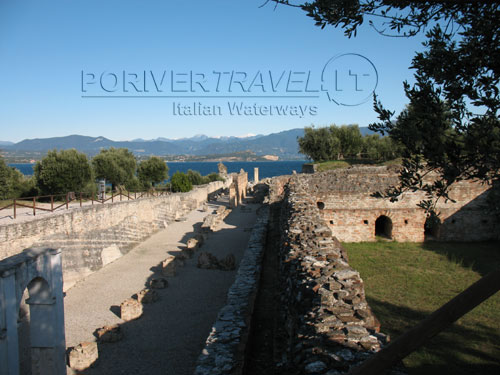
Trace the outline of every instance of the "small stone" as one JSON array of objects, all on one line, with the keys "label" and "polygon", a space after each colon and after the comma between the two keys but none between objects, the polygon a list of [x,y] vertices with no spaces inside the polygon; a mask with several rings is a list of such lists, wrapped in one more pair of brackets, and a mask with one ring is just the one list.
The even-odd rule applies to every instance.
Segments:
[{"label": "small stone", "polygon": [[155,278],[150,281],[150,287],[154,289],[165,289],[167,286],[168,288],[168,281],[164,278]]},{"label": "small stone", "polygon": [[346,269],[334,273],[333,276],[338,280],[345,280],[354,278],[358,277],[359,279],[359,273],[355,271],[347,269]]},{"label": "small stone", "polygon": [[118,325],[112,325],[108,326],[105,326],[97,330],[97,336],[100,342],[109,342],[107,343],[115,342],[119,341],[123,339],[123,332],[121,331],[121,327]]},{"label": "small stone", "polygon": [[175,266],[176,269],[180,267],[184,267],[185,265],[186,258],[185,254],[181,254],[183,253],[176,255],[174,260]]},{"label": "small stone", "polygon": [[186,245],[188,249],[196,249],[198,246],[198,240],[194,238],[190,238],[187,242]]},{"label": "small stone", "polygon": [[203,269],[217,269],[219,268],[219,264],[217,259],[215,256],[208,252],[202,252],[198,257],[197,267]]},{"label": "small stone", "polygon": [[346,349],[343,349],[336,353],[336,354],[344,360],[347,361],[351,361],[355,358],[353,354],[350,350]]},{"label": "small stone", "polygon": [[327,369],[327,365],[324,362],[320,361],[314,361],[316,362],[309,363],[309,364],[305,366],[305,372],[309,374],[317,373],[321,373],[325,371]]},{"label": "small stone", "polygon": [[96,342],[84,342],[71,349],[68,356],[69,366],[73,369],[78,371],[82,371],[88,368],[95,363],[98,358],[98,347]]},{"label": "small stone", "polygon": [[176,270],[175,257],[169,257],[162,262],[162,274],[165,276],[170,277],[175,276],[176,272]]},{"label": "small stone", "polygon": [[138,293],[137,294],[137,301],[143,304],[153,303],[159,299],[158,293],[154,290],[145,288],[147,289],[144,289]]},{"label": "small stone", "polygon": [[185,260],[186,259],[191,259],[193,257],[195,249],[191,248],[184,248],[181,253]]},{"label": "small stone", "polygon": [[198,247],[200,247],[204,244],[205,240],[205,238],[202,233],[197,233],[194,237],[198,242]]},{"label": "small stone", "polygon": [[121,319],[125,321],[130,321],[138,318],[142,315],[143,311],[143,307],[141,303],[135,299],[131,298],[130,298],[121,303]]},{"label": "small stone", "polygon": [[229,271],[231,270],[235,270],[236,267],[235,262],[235,256],[232,254],[230,254],[220,261],[219,262],[219,266],[221,270]]}]

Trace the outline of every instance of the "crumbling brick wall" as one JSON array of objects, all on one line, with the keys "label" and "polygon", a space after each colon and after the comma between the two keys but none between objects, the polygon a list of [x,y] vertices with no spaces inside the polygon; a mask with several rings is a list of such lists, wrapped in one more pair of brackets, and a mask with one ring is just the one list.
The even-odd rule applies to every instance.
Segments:
[{"label": "crumbling brick wall", "polygon": [[[357,167],[319,173],[312,175],[303,175],[299,178],[306,181],[308,191],[315,198],[322,217],[337,238],[343,242],[375,241],[375,221],[382,216],[387,216],[392,224],[391,238],[398,241],[420,242],[425,240],[424,225],[427,219],[426,212],[416,205],[427,197],[422,192],[404,193],[397,202],[391,202],[387,199],[373,197],[373,193],[383,192],[391,186],[398,184],[398,174],[394,168],[384,167]],[[493,213],[489,210],[488,196],[490,187],[476,182],[462,181],[452,186],[450,193],[451,201],[438,201],[437,207],[441,223],[434,234],[432,239],[464,241],[489,240],[498,239],[498,221]]]}]

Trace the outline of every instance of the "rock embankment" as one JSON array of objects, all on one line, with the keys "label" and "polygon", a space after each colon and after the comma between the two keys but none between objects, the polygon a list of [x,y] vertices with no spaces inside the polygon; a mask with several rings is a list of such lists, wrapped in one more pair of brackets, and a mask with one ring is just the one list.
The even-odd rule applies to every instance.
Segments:
[{"label": "rock embankment", "polygon": [[195,375],[240,374],[244,363],[244,356],[250,327],[250,323],[259,282],[269,216],[269,207],[263,207],[259,212],[259,216],[251,234],[248,244],[242,259],[234,282],[227,295],[227,303],[219,312],[210,334],[206,341],[206,345],[198,359]]},{"label": "rock embankment", "polygon": [[343,374],[378,350],[388,341],[388,337],[380,332],[380,324],[366,302],[363,283],[358,272],[349,266],[347,256],[341,245],[336,239],[321,217],[315,201],[308,193],[308,186],[304,180],[293,176],[285,187],[279,224],[282,235],[279,256],[281,295],[280,307],[282,324],[285,328],[285,337],[280,348],[283,360],[278,366],[283,374]]}]

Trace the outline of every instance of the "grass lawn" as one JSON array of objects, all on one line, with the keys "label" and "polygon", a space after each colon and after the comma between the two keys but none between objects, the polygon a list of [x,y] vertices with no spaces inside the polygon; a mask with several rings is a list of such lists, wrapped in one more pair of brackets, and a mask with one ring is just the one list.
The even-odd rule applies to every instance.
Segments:
[{"label": "grass lawn", "polygon": [[[435,310],[493,269],[500,267],[500,242],[460,243],[442,243],[438,242],[414,243],[403,243],[381,241],[373,243],[349,243],[343,244],[348,253],[351,266],[359,271],[364,281],[367,300],[382,325],[382,332],[390,334],[393,339],[422,320]],[[406,358],[404,362],[410,374],[462,374],[466,375],[483,374],[500,374],[500,294],[499,292],[460,319],[447,329],[428,341],[426,345]]]},{"label": "grass lawn", "polygon": [[336,169],[349,167],[349,166],[362,164],[367,165],[381,166],[384,165],[388,166],[397,165],[401,165],[401,157],[396,159],[387,161],[381,163],[372,161],[367,159],[352,159],[338,160],[322,162],[318,163],[319,164],[318,169],[319,172]]}]

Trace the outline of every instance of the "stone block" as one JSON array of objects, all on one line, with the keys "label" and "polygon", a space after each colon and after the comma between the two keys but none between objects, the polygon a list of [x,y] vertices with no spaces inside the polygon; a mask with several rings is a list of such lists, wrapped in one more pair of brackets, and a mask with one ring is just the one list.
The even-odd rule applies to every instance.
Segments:
[{"label": "stone block", "polygon": [[109,326],[105,326],[99,329],[98,329],[96,333],[99,341],[102,342],[109,342],[107,343],[115,342],[119,341],[123,339],[123,333],[120,326],[118,325],[111,325]]},{"label": "stone block", "polygon": [[142,315],[143,311],[143,307],[141,303],[137,300],[132,298],[130,298],[121,303],[121,319],[125,321],[130,321],[138,318]]},{"label": "stone block", "polygon": [[147,289],[144,289],[138,293],[137,294],[137,301],[143,304],[153,303],[159,299],[159,296],[156,290],[145,288]]},{"label": "stone block", "polygon": [[69,366],[73,369],[78,371],[82,371],[88,368],[96,362],[98,358],[98,347],[96,342],[84,342],[70,350],[68,357]]},{"label": "stone block", "polygon": [[208,252],[202,252],[198,257],[197,267],[201,269],[218,269],[219,267],[219,263],[216,257],[210,253]]},{"label": "stone block", "polygon": [[171,277],[175,276],[176,272],[176,266],[175,257],[170,257],[162,261],[161,270],[163,276]]},{"label": "stone block", "polygon": [[233,254],[229,254],[223,259],[219,261],[219,268],[226,271],[235,270],[236,266],[235,261],[235,257]]},{"label": "stone block", "polygon": [[188,249],[195,249],[199,247],[199,245],[198,240],[194,238],[190,238],[187,242],[186,245]]},{"label": "stone block", "polygon": [[164,278],[153,278],[155,279],[151,279],[150,284],[149,282],[151,288],[154,289],[164,289],[168,287],[168,281]]},{"label": "stone block", "polygon": [[203,234],[199,233],[197,233],[194,237],[198,242],[198,247],[200,247],[204,244],[205,240],[205,238]]}]

